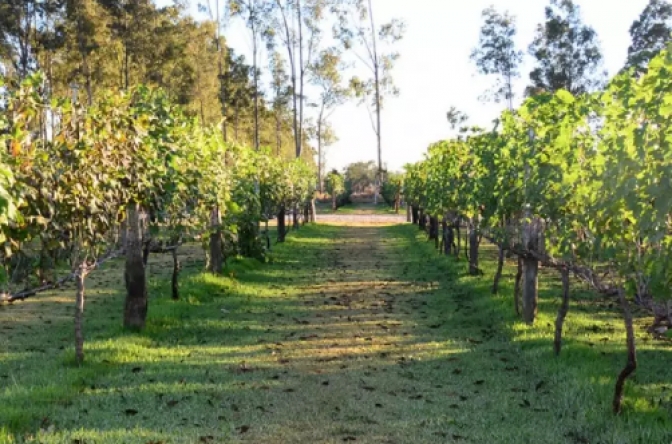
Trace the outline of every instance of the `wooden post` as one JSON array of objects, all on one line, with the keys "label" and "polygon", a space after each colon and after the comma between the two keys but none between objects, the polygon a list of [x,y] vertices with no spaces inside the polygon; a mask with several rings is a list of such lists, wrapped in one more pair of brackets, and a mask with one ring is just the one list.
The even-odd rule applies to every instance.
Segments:
[{"label": "wooden post", "polygon": [[[523,270],[522,297],[523,320],[529,324],[533,324],[537,314],[538,298],[538,277],[539,261],[531,256],[524,256],[522,259]],[[541,219],[537,218],[531,218],[528,216],[524,222],[523,231],[523,241],[524,249],[528,251],[543,254],[543,225]]]},{"label": "wooden post", "polygon": [[140,206],[136,203],[130,203],[127,210],[128,234],[126,248],[125,279],[126,292],[127,290],[124,312],[124,327],[132,329],[140,329],[144,328],[148,308],[146,274],[142,254],[142,232],[140,218]]}]

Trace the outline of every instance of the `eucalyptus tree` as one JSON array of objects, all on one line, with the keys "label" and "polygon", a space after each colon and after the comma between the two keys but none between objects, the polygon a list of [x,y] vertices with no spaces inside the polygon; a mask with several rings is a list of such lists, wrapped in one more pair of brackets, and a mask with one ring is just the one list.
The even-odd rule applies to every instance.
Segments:
[{"label": "eucalyptus tree", "polygon": [[635,73],[639,75],[645,73],[649,63],[661,50],[665,49],[672,39],[672,5],[666,0],[649,0],[649,2],[639,17],[631,26],[630,31],[632,42],[628,50],[628,58],[624,69],[634,68]]},{"label": "eucalyptus tree", "polygon": [[545,23],[538,25],[535,38],[529,48],[530,53],[536,61],[536,66],[530,74],[531,85],[528,89],[528,93],[536,91],[554,92],[560,89],[564,89],[574,94],[578,94],[595,90],[601,86],[604,75],[601,69],[602,56],[596,31],[591,27],[583,23],[579,6],[575,4],[573,0],[551,0],[545,11]]},{"label": "eucalyptus tree", "polygon": [[268,0],[273,2],[273,9],[272,18],[274,31],[270,34],[271,42],[279,40],[286,50],[289,66],[293,113],[293,124],[295,144],[295,153],[297,158],[301,157],[304,137],[304,125],[305,87],[310,68],[317,58],[320,45],[323,36],[322,26],[332,0]]},{"label": "eucalyptus tree", "polygon": [[289,81],[289,77],[286,70],[286,62],[278,52],[274,52],[270,59],[270,68],[272,79],[271,84],[273,96],[271,101],[275,120],[276,156],[280,156],[282,144],[282,131],[283,115],[289,101],[291,95],[291,90],[287,85]]},{"label": "eucalyptus tree", "polygon": [[216,44],[217,58],[217,68],[219,84],[219,96],[221,107],[222,118],[221,127],[222,134],[225,142],[228,142],[227,123],[227,111],[226,104],[227,100],[226,95],[225,57],[226,46],[222,38],[222,29],[224,26],[224,17],[226,14],[220,6],[220,0],[208,0],[206,6],[199,6],[202,10],[207,10],[211,21],[215,23],[214,36]]},{"label": "eucalyptus tree", "polygon": [[483,22],[478,46],[472,51],[471,58],[475,63],[480,73],[484,75],[494,75],[498,77],[493,96],[496,102],[504,98],[508,103],[509,109],[513,109],[513,81],[520,76],[518,69],[522,61],[523,53],[517,49],[514,39],[517,33],[516,24],[516,18],[507,12],[501,13],[492,6],[484,10],[482,14]]},{"label": "eucalyptus tree", "polygon": [[259,102],[260,96],[259,79],[260,75],[259,64],[259,57],[260,47],[263,37],[268,35],[269,31],[269,23],[268,21],[272,6],[268,0],[229,0],[229,8],[231,15],[241,17],[250,31],[252,43],[252,65],[254,112],[254,148],[259,151],[260,143],[259,129],[260,123],[260,106]]},{"label": "eucalyptus tree", "polygon": [[395,19],[381,25],[376,24],[371,0],[346,0],[333,7],[337,14],[337,23],[334,28],[335,36],[349,53],[353,54],[359,63],[371,76],[366,78],[353,77],[350,82],[354,95],[366,106],[377,141],[377,149],[378,165],[376,190],[375,199],[377,204],[380,183],[382,182],[383,169],[382,154],[382,129],[381,114],[386,97],[398,95],[399,91],[393,82],[392,71],[400,54],[393,49],[394,45],[403,38],[405,27],[403,21]]},{"label": "eucalyptus tree", "polygon": [[340,52],[334,48],[321,51],[317,61],[310,68],[311,80],[313,84],[319,88],[319,100],[316,106],[318,110],[315,125],[315,137],[318,149],[318,181],[319,191],[323,192],[323,166],[325,162],[325,149],[337,140],[329,121],[336,107],[344,103],[348,96],[349,90],[342,85],[342,60]]}]

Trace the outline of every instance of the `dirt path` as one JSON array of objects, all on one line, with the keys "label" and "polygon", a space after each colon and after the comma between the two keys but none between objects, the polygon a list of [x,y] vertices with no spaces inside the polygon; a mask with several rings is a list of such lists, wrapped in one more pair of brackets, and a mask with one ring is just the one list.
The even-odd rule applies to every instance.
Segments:
[{"label": "dirt path", "polygon": [[313,275],[320,284],[302,284],[300,292],[306,315],[298,315],[286,327],[286,339],[271,346],[283,368],[278,380],[284,381],[284,399],[275,401],[272,414],[267,415],[259,426],[251,427],[244,441],[274,443],[360,442],[375,443],[444,442],[448,437],[457,439],[461,437],[447,416],[445,394],[438,393],[444,388],[432,375],[441,364],[432,362],[436,358],[459,352],[458,348],[431,339],[417,323],[418,318],[427,317],[423,295],[432,289],[433,283],[410,281],[401,277],[411,264],[405,263],[403,241],[397,238],[386,239],[384,227],[339,227],[337,236],[330,245],[315,252],[321,259]]},{"label": "dirt path", "polygon": [[318,223],[333,224],[352,224],[356,225],[365,224],[397,224],[406,222],[406,215],[395,215],[367,214],[361,213],[359,214],[318,214],[317,219]]}]

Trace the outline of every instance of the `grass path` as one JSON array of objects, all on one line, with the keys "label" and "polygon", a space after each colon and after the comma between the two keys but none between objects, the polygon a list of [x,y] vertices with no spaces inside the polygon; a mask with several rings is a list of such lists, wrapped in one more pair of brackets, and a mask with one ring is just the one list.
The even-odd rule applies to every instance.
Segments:
[{"label": "grass path", "polygon": [[[271,265],[241,261],[230,265],[226,279],[200,274],[200,251],[189,251],[180,302],[169,301],[167,258],[152,258],[152,297],[148,327],[142,334],[127,334],[118,327],[122,304],[116,268],[106,270],[90,281],[91,296],[87,311],[87,364],[82,368],[71,367],[69,292],[0,309],[3,336],[0,347],[0,428],[28,442],[55,443],[343,443],[597,443],[672,442],[670,415],[672,401],[662,396],[657,407],[648,406],[649,395],[670,381],[661,370],[669,367],[670,350],[644,346],[641,353],[655,354],[661,366],[638,369],[637,388],[629,390],[625,416],[615,419],[608,412],[613,376],[623,362],[622,346],[615,344],[622,334],[617,316],[601,310],[599,318],[590,310],[570,314],[564,358],[552,358],[549,321],[555,305],[552,297],[542,300],[539,326],[527,327],[513,323],[509,297],[492,297],[487,290],[489,279],[465,277],[465,264],[436,256],[412,226],[305,226],[274,252]],[[593,348],[584,342],[613,337],[614,347]]]}]

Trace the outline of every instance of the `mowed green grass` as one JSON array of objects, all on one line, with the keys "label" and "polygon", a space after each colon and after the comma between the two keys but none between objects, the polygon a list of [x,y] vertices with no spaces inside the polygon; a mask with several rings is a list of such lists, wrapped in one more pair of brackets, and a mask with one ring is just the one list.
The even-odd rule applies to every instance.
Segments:
[{"label": "mowed green grass", "polygon": [[512,292],[513,263],[507,264],[500,297],[489,294],[494,268],[494,250],[482,247],[484,277],[466,276],[466,262],[439,256],[415,226],[341,227],[317,225],[292,233],[285,245],[275,246],[269,264],[233,260],[223,278],[202,273],[202,254],[196,246],[184,249],[181,301],[170,301],[168,257],[152,257],[150,314],[145,332],[128,334],[120,328],[123,297],[119,264],[111,265],[88,279],[89,297],[86,312],[86,364],[79,369],[73,365],[71,314],[74,293],[71,288],[0,308],[0,442],[81,443],[192,443],[196,442],[311,443],[363,442],[368,443],[417,443],[458,442],[487,443],[672,443],[672,348],[669,343],[653,341],[643,329],[648,319],[637,317],[639,368],[627,385],[624,413],[616,418],[610,412],[614,378],[625,362],[624,331],[618,308],[575,285],[561,357],[552,352],[553,323],[559,300],[558,278],[545,269],[541,281],[540,318],[532,328],[519,322],[513,313]]},{"label": "mowed green grass", "polygon": [[394,209],[385,203],[382,202],[377,205],[365,203],[355,203],[346,205],[339,208],[334,212],[332,209],[331,203],[316,203],[316,209],[318,214],[331,214],[354,215],[394,215],[395,213]]}]

